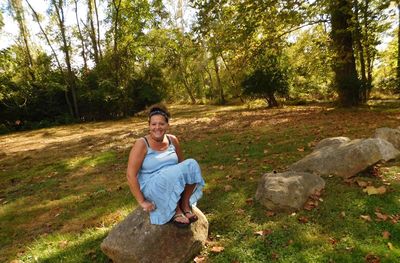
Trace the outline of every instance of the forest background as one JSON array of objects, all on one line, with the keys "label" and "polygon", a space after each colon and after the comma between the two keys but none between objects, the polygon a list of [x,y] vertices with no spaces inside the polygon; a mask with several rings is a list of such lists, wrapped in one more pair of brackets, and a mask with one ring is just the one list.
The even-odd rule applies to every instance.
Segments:
[{"label": "forest background", "polygon": [[[400,90],[399,19],[400,2],[383,0],[308,0],[261,1],[253,0],[164,0],[48,0],[44,1],[22,0],[9,0],[1,3],[0,24],[2,43],[0,53],[0,133],[69,123],[120,118],[133,115],[151,104],[161,101],[198,104],[219,104],[246,103],[249,99],[260,98],[271,108],[280,104],[301,104],[310,101],[331,101],[346,107],[359,106],[371,98],[382,98],[398,94]],[[6,33],[10,26],[11,17],[16,29],[13,35]]]}]

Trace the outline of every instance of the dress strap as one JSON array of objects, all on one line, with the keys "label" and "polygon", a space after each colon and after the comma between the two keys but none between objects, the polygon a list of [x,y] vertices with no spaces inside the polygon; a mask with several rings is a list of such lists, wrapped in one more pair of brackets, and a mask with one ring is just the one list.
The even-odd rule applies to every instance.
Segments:
[{"label": "dress strap", "polygon": [[149,149],[150,147],[149,143],[146,137],[143,137],[143,139],[144,139],[146,144]]},{"label": "dress strap", "polygon": [[167,134],[166,136],[168,140],[170,146],[172,143],[172,142],[169,136]]}]

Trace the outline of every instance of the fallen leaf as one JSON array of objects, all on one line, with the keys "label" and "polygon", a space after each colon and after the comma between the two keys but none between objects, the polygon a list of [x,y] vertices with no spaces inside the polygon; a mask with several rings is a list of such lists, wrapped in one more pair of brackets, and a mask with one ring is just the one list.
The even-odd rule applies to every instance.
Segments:
[{"label": "fallen leaf", "polygon": [[58,244],[60,248],[64,248],[68,245],[68,241],[64,240],[62,242],[61,240]]},{"label": "fallen leaf", "polygon": [[268,152],[267,148],[266,150],[265,148],[263,152],[265,153],[263,154],[265,154],[269,153]]},{"label": "fallen leaf", "polygon": [[371,222],[372,220],[370,216],[368,215],[360,215],[360,218],[368,222]]},{"label": "fallen leaf", "polygon": [[194,258],[194,262],[197,263],[207,262],[206,261],[206,257],[202,256],[197,256]]},{"label": "fallen leaf", "polygon": [[272,230],[270,229],[265,229],[267,230],[262,230],[254,232],[255,235],[264,236],[268,235],[272,233]]},{"label": "fallen leaf", "polygon": [[303,224],[308,223],[309,220],[306,216],[302,216],[298,218],[298,221],[301,223],[305,223]]},{"label": "fallen leaf", "polygon": [[331,237],[328,239],[329,241],[332,245],[336,245],[338,242],[339,241]]},{"label": "fallen leaf", "polygon": [[392,250],[394,249],[394,247],[392,243],[390,242],[387,243],[389,249]]},{"label": "fallen leaf", "polygon": [[304,147],[300,147],[302,148],[297,148],[297,151],[302,152],[304,152]]},{"label": "fallen leaf", "polygon": [[391,234],[389,234],[391,233],[387,231],[383,231],[382,235],[384,239],[389,239]]},{"label": "fallen leaf", "polygon": [[224,187],[224,191],[227,192],[232,190],[234,188],[230,185],[225,185]]},{"label": "fallen leaf", "polygon": [[215,246],[211,248],[211,252],[218,253],[222,252],[224,249],[224,247],[220,246]]},{"label": "fallen leaf", "polygon": [[377,188],[373,186],[367,186],[363,191],[367,193],[369,195],[383,194],[386,193],[386,188],[385,186],[381,186]]},{"label": "fallen leaf", "polygon": [[368,186],[369,185],[368,182],[358,179],[356,179],[356,184],[357,182],[358,186],[363,187],[363,188]]},{"label": "fallen leaf", "polygon": [[343,219],[346,215],[345,211],[342,211],[340,214],[340,215]]},{"label": "fallen leaf", "polygon": [[386,221],[389,217],[388,215],[380,213],[381,212],[375,212],[376,215],[378,219],[378,221]]},{"label": "fallen leaf", "polygon": [[365,257],[365,262],[370,263],[380,263],[380,258],[378,256],[371,254],[367,254]]},{"label": "fallen leaf", "polygon": [[248,200],[247,198],[245,202],[249,205],[252,205],[254,201],[253,198],[248,198]]},{"label": "fallen leaf", "polygon": [[272,252],[271,256],[273,260],[275,260],[279,258],[279,255],[277,253],[273,252]]},{"label": "fallen leaf", "polygon": [[266,210],[266,215],[269,217],[271,217],[275,215],[275,212],[273,211],[268,210],[267,212]]},{"label": "fallen leaf", "polygon": [[236,210],[236,213],[240,215],[241,215],[245,214],[245,210],[240,208]]},{"label": "fallen leaf", "polygon": [[287,246],[288,246],[294,243],[295,242],[291,239],[287,242]]}]

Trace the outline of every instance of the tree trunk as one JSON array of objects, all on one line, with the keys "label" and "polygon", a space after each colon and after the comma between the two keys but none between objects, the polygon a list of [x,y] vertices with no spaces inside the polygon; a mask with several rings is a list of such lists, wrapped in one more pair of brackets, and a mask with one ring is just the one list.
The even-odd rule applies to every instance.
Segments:
[{"label": "tree trunk", "polygon": [[32,79],[34,81],[35,77],[31,67],[33,66],[33,60],[30,49],[29,39],[29,35],[28,30],[26,24],[24,12],[21,0],[13,0],[9,2],[11,3],[11,5],[14,10],[15,14],[15,18],[17,21],[19,28],[19,33],[22,40],[24,44],[26,54],[25,55],[26,65],[28,69]]},{"label": "tree trunk", "polygon": [[98,50],[100,59],[102,59],[103,55],[102,54],[101,44],[100,41],[100,24],[98,12],[97,3],[96,1],[98,0],[95,0],[93,1],[94,5],[95,12],[97,27],[97,38]]},{"label": "tree trunk", "polygon": [[112,1],[115,10],[114,17],[113,34],[114,32],[113,47],[113,58],[115,74],[115,82],[117,86],[119,86],[119,82],[120,66],[120,60],[118,52],[119,31],[119,14],[121,2],[121,0],[118,0],[117,4],[115,0]]},{"label": "tree trunk", "polygon": [[223,88],[222,87],[219,72],[219,67],[217,61],[217,59],[215,55],[213,55],[213,60],[214,68],[216,76],[217,82],[217,89],[219,93],[219,96],[220,104],[225,104],[226,102],[224,96]]},{"label": "tree trunk", "polygon": [[398,36],[397,43],[397,79],[397,92],[400,93],[400,2],[399,0],[397,4],[398,17],[398,21],[397,38]]},{"label": "tree trunk", "polygon": [[359,13],[358,0],[354,1],[355,22],[356,24],[354,34],[358,52],[358,56],[360,64],[361,86],[360,94],[361,102],[364,103],[368,100],[368,95],[366,70],[365,66],[364,49],[362,43],[362,38],[363,38],[359,21]]},{"label": "tree trunk", "polygon": [[86,53],[84,39],[80,28],[80,24],[78,16],[78,0],[74,0],[75,8],[75,13],[77,25],[78,30],[78,34],[81,42],[82,50],[81,54],[84,61],[84,69],[86,72],[87,68],[87,64]]},{"label": "tree trunk", "polygon": [[364,20],[364,36],[366,65],[367,75],[366,91],[369,97],[369,94],[372,88],[372,69],[373,65],[372,60],[370,43],[369,36],[369,5],[370,1],[369,0],[365,0],[363,12]]},{"label": "tree trunk", "polygon": [[96,66],[99,62],[99,56],[97,40],[95,26],[94,28],[93,13],[92,0],[87,0],[88,6],[88,17],[87,17],[89,24],[89,34],[92,44],[93,49],[94,59]]},{"label": "tree trunk", "polygon": [[69,44],[67,40],[65,29],[65,22],[63,6],[63,0],[53,0],[52,2],[56,12],[58,25],[60,30],[62,41],[62,50],[64,53],[65,58],[65,62],[67,66],[67,81],[72,97],[72,103],[74,111],[74,117],[79,119],[80,116],[79,111],[77,99],[76,88],[75,76],[72,70],[71,63],[70,54],[69,52],[70,48]]},{"label": "tree trunk", "polygon": [[360,104],[360,84],[357,75],[353,46],[353,41],[350,22],[352,17],[351,12],[352,5],[350,0],[331,0],[330,4],[331,24],[332,28],[331,35],[333,42],[333,48],[335,53],[333,66],[333,70],[335,73],[335,83],[338,90],[339,98],[339,102],[346,107],[356,106]]}]

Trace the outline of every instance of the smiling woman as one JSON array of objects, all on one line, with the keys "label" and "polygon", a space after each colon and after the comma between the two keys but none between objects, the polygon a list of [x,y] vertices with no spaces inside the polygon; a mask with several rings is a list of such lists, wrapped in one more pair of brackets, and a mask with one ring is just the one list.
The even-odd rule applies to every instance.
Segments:
[{"label": "smiling woman", "polygon": [[145,136],[141,139],[137,140],[130,153],[127,171],[127,177],[129,186],[139,205],[146,211],[150,213],[150,220],[152,224],[161,225],[171,221],[178,227],[186,227],[197,220],[197,216],[192,213],[191,206],[195,204],[202,196],[202,190],[204,183],[198,163],[193,159],[184,160],[183,155],[178,139],[173,135],[167,133],[169,126],[169,122],[170,114],[164,105],[155,105],[150,108],[149,115],[149,134]]}]

